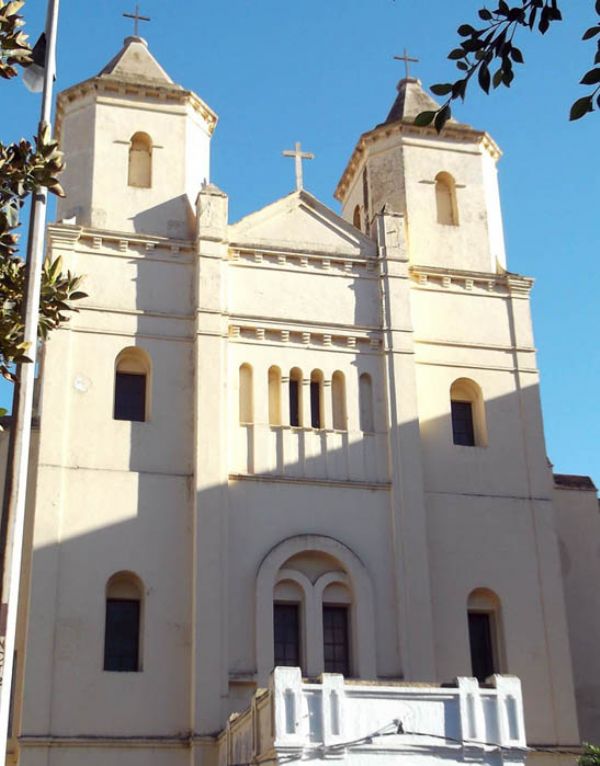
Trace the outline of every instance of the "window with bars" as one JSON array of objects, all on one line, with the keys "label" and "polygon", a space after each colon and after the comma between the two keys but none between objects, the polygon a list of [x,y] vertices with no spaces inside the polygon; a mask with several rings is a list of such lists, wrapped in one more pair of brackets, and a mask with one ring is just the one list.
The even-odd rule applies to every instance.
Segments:
[{"label": "window with bars", "polygon": [[470,446],[475,446],[475,438],[473,412],[473,406],[471,402],[465,401],[459,401],[451,400],[451,407],[453,439],[453,443],[457,445]]},{"label": "window with bars", "polygon": [[142,422],[146,420],[146,375],[137,373],[121,372],[117,371],[115,377],[114,419],[121,420]]},{"label": "window with bars", "polygon": [[300,621],[299,616],[300,608],[298,603],[275,603],[274,608],[274,666],[285,666],[300,667],[301,663],[300,650]]},{"label": "window with bars", "polygon": [[140,601],[136,599],[120,599],[106,598],[106,611],[104,657],[104,671],[139,672],[140,605]]},{"label": "window with bars", "polygon": [[350,676],[350,657],[348,608],[344,606],[333,606],[323,605],[324,666],[325,672],[340,673],[346,676]]},{"label": "window with bars", "polygon": [[470,650],[473,676],[482,682],[497,671],[494,654],[493,629],[494,615],[489,613],[469,611],[468,616]]}]

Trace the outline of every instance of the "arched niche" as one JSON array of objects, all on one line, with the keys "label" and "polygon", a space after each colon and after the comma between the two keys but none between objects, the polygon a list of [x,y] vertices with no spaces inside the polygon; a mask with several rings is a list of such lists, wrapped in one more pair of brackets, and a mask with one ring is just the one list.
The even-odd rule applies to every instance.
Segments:
[{"label": "arched niche", "polygon": [[150,188],[152,184],[152,139],[146,132],[137,132],[131,137],[128,158],[128,185],[133,187],[144,188]]},{"label": "arched niche", "polygon": [[446,172],[439,172],[435,179],[435,191],[437,218],[437,222],[444,225],[457,226],[459,222],[456,194],[456,184],[453,176]]}]

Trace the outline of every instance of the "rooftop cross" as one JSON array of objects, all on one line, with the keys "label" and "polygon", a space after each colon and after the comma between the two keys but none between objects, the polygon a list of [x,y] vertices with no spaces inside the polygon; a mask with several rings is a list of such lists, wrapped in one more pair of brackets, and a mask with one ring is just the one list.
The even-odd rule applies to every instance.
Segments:
[{"label": "rooftop cross", "polygon": [[395,60],[403,61],[405,63],[406,75],[406,80],[410,79],[409,62],[419,63],[419,59],[409,57],[406,47],[402,56],[394,56]]},{"label": "rooftop cross", "polygon": [[282,154],[286,157],[295,157],[296,188],[299,192],[303,187],[303,170],[302,159],[314,159],[315,155],[311,153],[302,152],[300,142],[296,142],[295,146],[295,150],[285,150]]},{"label": "rooftop cross", "polygon": [[134,19],[134,36],[138,37],[139,27],[139,21],[144,21],[148,22],[152,19],[149,17],[140,15],[139,10],[139,4],[136,2],[135,13],[124,13],[122,14],[124,17]]}]

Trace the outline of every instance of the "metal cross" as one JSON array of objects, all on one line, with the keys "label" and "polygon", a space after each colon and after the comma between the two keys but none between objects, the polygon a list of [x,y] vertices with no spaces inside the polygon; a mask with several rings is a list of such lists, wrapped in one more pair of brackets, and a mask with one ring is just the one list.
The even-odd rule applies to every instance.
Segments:
[{"label": "metal cross", "polygon": [[135,13],[124,13],[122,14],[124,17],[134,19],[134,36],[138,37],[139,25],[139,21],[144,21],[148,22],[151,21],[151,17],[142,16],[139,12],[139,4],[136,2]]},{"label": "metal cross", "polygon": [[406,80],[410,79],[409,62],[419,63],[419,59],[409,57],[406,47],[402,56],[394,56],[395,60],[403,61],[405,63],[406,75]]},{"label": "metal cross", "polygon": [[303,187],[303,169],[302,160],[305,159],[312,160],[316,156],[312,153],[302,152],[300,142],[296,142],[295,146],[295,150],[286,150],[282,152],[283,156],[295,158],[296,188],[299,192]]}]

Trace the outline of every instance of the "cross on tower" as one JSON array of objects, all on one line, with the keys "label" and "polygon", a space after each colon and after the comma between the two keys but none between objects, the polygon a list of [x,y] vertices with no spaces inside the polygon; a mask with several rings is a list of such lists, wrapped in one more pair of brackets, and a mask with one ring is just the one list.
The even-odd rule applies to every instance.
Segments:
[{"label": "cross on tower", "polygon": [[312,153],[302,152],[300,142],[296,142],[295,146],[295,150],[285,150],[282,154],[286,157],[293,157],[295,160],[296,188],[299,192],[303,187],[303,169],[302,160],[305,159],[312,160],[316,156]]},{"label": "cross on tower", "polygon": [[134,19],[134,36],[138,37],[139,27],[139,21],[143,21],[147,22],[152,21],[150,17],[140,15],[139,10],[139,5],[137,2],[135,8],[135,13],[124,13],[122,14],[124,17]]},{"label": "cross on tower", "polygon": [[403,61],[405,65],[406,75],[406,80],[410,79],[409,62],[419,63],[419,59],[409,57],[406,47],[402,56],[394,56],[394,60]]}]

